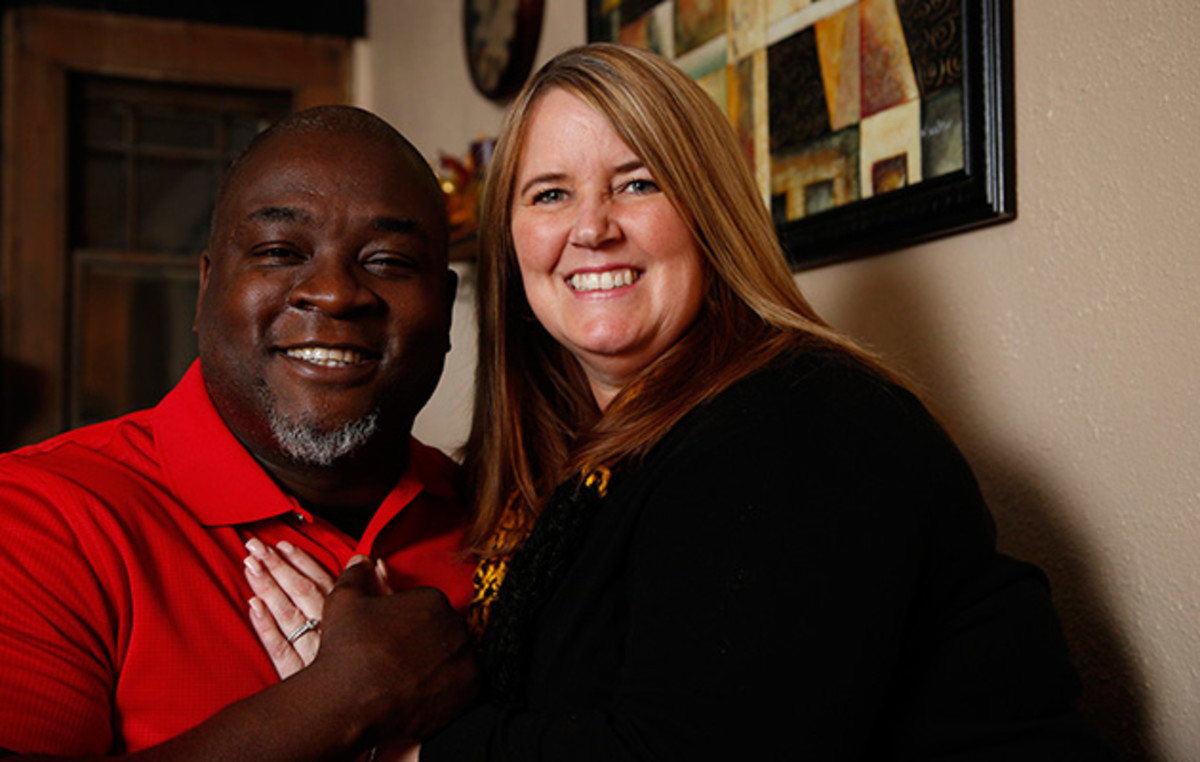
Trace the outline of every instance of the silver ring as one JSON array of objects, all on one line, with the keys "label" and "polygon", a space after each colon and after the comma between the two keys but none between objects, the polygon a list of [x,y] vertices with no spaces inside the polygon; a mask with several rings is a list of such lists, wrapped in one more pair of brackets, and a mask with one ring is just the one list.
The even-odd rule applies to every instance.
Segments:
[{"label": "silver ring", "polygon": [[286,638],[289,644],[293,643],[305,634],[318,628],[320,621],[314,618],[309,618]]}]

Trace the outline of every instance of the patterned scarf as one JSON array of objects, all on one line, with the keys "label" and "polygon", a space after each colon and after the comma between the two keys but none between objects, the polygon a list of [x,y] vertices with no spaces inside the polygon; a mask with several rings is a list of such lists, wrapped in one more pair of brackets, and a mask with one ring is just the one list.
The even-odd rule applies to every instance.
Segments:
[{"label": "patterned scarf", "polygon": [[503,547],[507,538],[516,533],[527,533],[525,540],[510,557],[489,558],[481,562],[475,573],[476,594],[467,619],[474,633],[480,633],[480,654],[492,699],[504,703],[517,703],[523,699],[529,671],[530,652],[541,613],[582,543],[592,516],[607,493],[610,471],[602,467],[559,486],[531,528],[525,527],[510,502],[492,541],[492,547]]}]

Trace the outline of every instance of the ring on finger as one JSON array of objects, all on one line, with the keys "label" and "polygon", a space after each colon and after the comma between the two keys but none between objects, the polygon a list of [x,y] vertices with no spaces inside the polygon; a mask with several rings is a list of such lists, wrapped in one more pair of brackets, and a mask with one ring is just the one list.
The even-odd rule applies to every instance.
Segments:
[{"label": "ring on finger", "polygon": [[315,631],[319,626],[321,620],[314,618],[308,618],[305,622],[293,631],[286,639],[289,644],[293,643],[308,632]]}]

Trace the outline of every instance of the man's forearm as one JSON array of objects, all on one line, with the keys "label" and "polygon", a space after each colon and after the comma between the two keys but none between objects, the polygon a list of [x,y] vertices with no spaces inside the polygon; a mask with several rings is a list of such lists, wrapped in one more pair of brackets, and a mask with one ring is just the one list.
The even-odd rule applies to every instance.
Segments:
[{"label": "man's forearm", "polygon": [[[342,682],[325,680],[316,665],[285,681],[230,705],[198,725],[169,741],[131,754],[115,756],[102,755],[70,758],[82,762],[97,760],[135,762],[209,762],[215,759],[231,762],[260,762],[265,759],[310,760],[350,759],[372,746],[370,709],[354,695],[335,687]],[[60,760],[64,757],[36,754],[7,756],[5,762],[34,762],[38,760]]]}]

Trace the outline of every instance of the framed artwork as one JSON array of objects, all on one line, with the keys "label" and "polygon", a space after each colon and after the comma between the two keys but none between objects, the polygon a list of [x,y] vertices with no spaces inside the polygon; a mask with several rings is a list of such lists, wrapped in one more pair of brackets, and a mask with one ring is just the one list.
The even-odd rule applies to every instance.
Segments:
[{"label": "framed artwork", "polygon": [[1011,44],[1012,0],[588,0],[588,39],[615,41],[652,50],[677,64],[712,96],[733,124],[771,210],[790,262],[796,270],[897,248],[916,242],[1015,217]]}]

